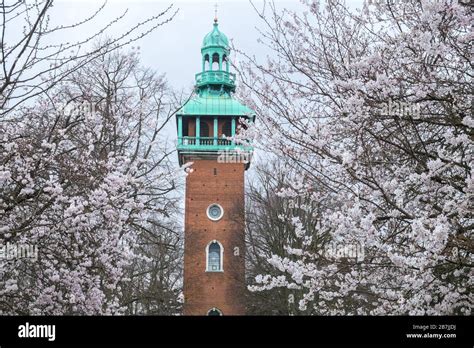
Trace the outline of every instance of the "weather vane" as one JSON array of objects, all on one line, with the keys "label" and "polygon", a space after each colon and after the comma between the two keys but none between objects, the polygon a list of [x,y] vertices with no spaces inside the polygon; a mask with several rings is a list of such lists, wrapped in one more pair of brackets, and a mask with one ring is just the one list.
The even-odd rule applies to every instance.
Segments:
[{"label": "weather vane", "polygon": [[217,22],[217,17],[218,5],[217,0],[214,6],[215,8],[215,16],[214,21]]}]

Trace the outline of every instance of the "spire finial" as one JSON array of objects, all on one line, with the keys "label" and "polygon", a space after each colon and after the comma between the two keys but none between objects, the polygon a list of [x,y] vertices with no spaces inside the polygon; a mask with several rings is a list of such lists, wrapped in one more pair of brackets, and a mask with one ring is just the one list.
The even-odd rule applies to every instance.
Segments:
[{"label": "spire finial", "polygon": [[217,0],[214,6],[215,8],[215,15],[214,22],[216,23],[218,22],[217,13],[218,9],[218,5]]}]

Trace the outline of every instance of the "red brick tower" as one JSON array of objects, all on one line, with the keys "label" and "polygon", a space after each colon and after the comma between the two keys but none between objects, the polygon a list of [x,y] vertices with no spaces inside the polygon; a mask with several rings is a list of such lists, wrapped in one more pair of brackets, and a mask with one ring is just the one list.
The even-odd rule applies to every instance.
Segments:
[{"label": "red brick tower", "polygon": [[229,46],[227,37],[219,31],[216,19],[213,30],[204,38],[202,49],[202,72],[196,75],[196,95],[183,106],[177,114],[178,138],[178,152],[180,164],[193,162],[187,169],[185,211],[184,295],[184,315],[245,315],[245,294],[244,191],[244,174],[249,165],[252,151],[251,146],[239,144],[228,138],[235,136],[247,121],[253,122],[255,117],[254,112],[234,99],[232,95],[235,90],[235,74],[229,73]]}]

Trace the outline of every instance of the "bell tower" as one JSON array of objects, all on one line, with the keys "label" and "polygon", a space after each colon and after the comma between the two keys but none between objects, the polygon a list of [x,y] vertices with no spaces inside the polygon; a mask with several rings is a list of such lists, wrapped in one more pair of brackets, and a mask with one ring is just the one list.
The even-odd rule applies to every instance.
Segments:
[{"label": "bell tower", "polygon": [[244,174],[250,163],[252,148],[249,143],[236,142],[232,139],[249,122],[255,122],[255,113],[232,97],[235,90],[235,74],[231,73],[229,57],[230,50],[228,38],[219,30],[216,17],[211,32],[204,37],[202,48],[201,72],[195,75],[195,95],[177,112],[178,156],[180,165],[187,164],[185,209],[184,292],[184,315],[245,315],[245,259]]}]

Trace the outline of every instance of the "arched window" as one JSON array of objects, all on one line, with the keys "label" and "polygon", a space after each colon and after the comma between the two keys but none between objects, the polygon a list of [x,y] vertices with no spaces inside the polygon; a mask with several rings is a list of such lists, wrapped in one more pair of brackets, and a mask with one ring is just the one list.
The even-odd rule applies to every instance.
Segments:
[{"label": "arched window", "polygon": [[215,240],[208,244],[206,252],[206,258],[207,256],[206,265],[206,271],[211,272],[219,272],[223,271],[223,249],[222,245]]},{"label": "arched window", "polygon": [[218,71],[219,69],[219,55],[218,53],[214,53],[212,56],[212,70],[214,71]]},{"label": "arched window", "polygon": [[215,308],[211,308],[207,313],[208,316],[221,316],[223,315],[222,311],[217,308],[213,307]]},{"label": "arched window", "polygon": [[210,68],[209,56],[207,53],[204,57],[204,71],[208,71]]},{"label": "arched window", "polygon": [[225,62],[226,70],[228,73],[229,71],[229,67],[230,63],[228,58],[227,55],[224,54],[223,57],[223,65]]}]

